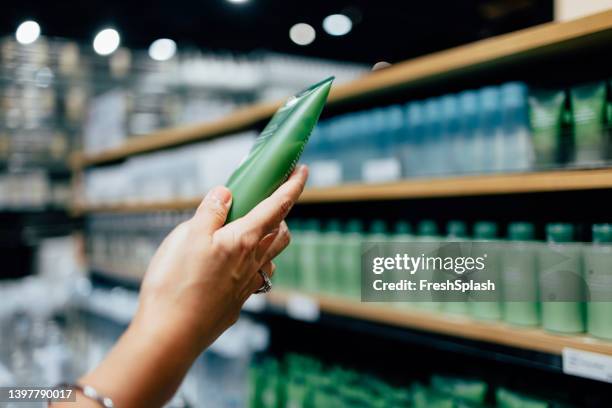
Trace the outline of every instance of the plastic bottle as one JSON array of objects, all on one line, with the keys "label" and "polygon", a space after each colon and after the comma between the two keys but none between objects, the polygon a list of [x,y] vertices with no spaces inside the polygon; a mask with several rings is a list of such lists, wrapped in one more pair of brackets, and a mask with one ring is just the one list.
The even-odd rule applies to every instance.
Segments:
[{"label": "plastic bottle", "polygon": [[592,226],[593,244],[584,248],[584,268],[585,278],[590,297],[587,306],[587,330],[590,335],[601,338],[612,340],[612,228],[612,224],[596,224]]},{"label": "plastic bottle", "polygon": [[473,236],[475,241],[474,246],[483,250],[476,251],[485,253],[487,257],[485,263],[486,267],[485,271],[471,274],[469,278],[479,282],[490,280],[494,282],[496,286],[495,291],[481,292],[477,292],[471,293],[471,302],[469,303],[470,315],[478,319],[487,320],[498,320],[502,318],[502,311],[501,294],[502,292],[500,274],[500,261],[501,256],[499,244],[496,240],[498,235],[498,229],[496,223],[485,221],[481,221],[474,224]]},{"label": "plastic bottle", "polygon": [[340,294],[357,299],[361,297],[361,248],[363,237],[363,223],[357,219],[352,219],[347,222],[344,233],[342,237],[342,241],[338,255],[339,261],[339,272],[338,276],[339,280],[337,284],[341,289]]},{"label": "plastic bottle", "polygon": [[[444,258],[448,256],[457,256],[462,255],[458,253],[459,247],[450,243],[466,241],[468,240],[468,234],[466,222],[455,220],[447,222],[446,231],[446,236],[445,240],[447,243],[442,245],[440,256]],[[453,293],[449,292],[444,294],[444,301],[441,306],[442,310],[447,313],[462,315],[469,315],[468,302],[468,296],[463,293]],[[445,273],[440,278],[440,280],[445,280],[450,277]]]},{"label": "plastic bottle", "polygon": [[541,169],[547,169],[553,167],[557,164],[559,155],[561,135],[563,127],[563,115],[565,104],[565,92],[562,90],[549,90],[541,89],[530,92],[529,99],[529,117],[535,156],[535,167]]},{"label": "plastic bottle", "polygon": [[301,284],[301,289],[307,292],[316,292],[319,288],[318,275],[317,271],[319,263],[319,258],[320,254],[317,251],[320,238],[320,221],[313,219],[309,219],[303,222],[300,237],[300,242],[298,258],[299,258],[299,268]]},{"label": "plastic bottle", "polygon": [[502,128],[501,99],[498,87],[491,86],[479,90],[480,108],[479,139],[482,146],[482,157],[483,162],[481,167],[483,172],[492,172],[502,170],[504,148]]},{"label": "plastic bottle", "polygon": [[603,164],[606,157],[605,141],[606,137],[605,133],[606,99],[606,84],[604,81],[573,87],[570,91],[576,146],[576,163],[579,165],[586,165],[590,166]]},{"label": "plastic bottle", "polygon": [[432,98],[425,100],[423,105],[424,121],[424,135],[423,139],[424,143],[424,157],[425,161],[423,170],[426,176],[435,176],[443,174],[445,164],[443,151],[445,147],[442,144],[441,107],[439,98]]},{"label": "plastic bottle", "polygon": [[294,97],[289,99],[277,112],[256,140],[248,156],[229,178],[226,186],[232,191],[233,197],[232,206],[227,218],[227,223],[243,216],[280,186],[285,180],[298,160],[319,117],[327,99],[331,86],[333,78],[329,78],[303,91]]},{"label": "plastic bottle", "polygon": [[545,330],[563,333],[579,333],[585,331],[585,304],[579,300],[584,298],[583,277],[581,259],[581,249],[580,245],[573,243],[574,229],[572,225],[560,223],[547,224],[546,230],[548,245],[542,248],[539,254],[538,267],[540,274],[540,293],[542,316],[542,324]]},{"label": "plastic bottle", "polygon": [[476,173],[482,171],[481,164],[483,162],[482,155],[483,157],[482,147],[479,143],[479,138],[477,130],[479,126],[479,101],[477,91],[466,91],[459,94],[460,114],[460,132],[464,138],[464,150],[460,156],[460,167],[464,173]]},{"label": "plastic bottle", "polygon": [[425,148],[424,143],[424,122],[423,111],[421,102],[415,101],[406,105],[405,110],[406,132],[407,143],[405,147],[402,151],[402,162],[403,176],[407,178],[416,177],[423,175],[425,162],[424,155]]},{"label": "plastic bottle", "polygon": [[[407,221],[400,220],[395,222],[392,235],[387,238],[389,242],[388,247],[389,250],[387,254],[388,257],[395,257],[398,253],[401,257],[404,253],[409,253],[411,243],[414,239],[411,226]],[[406,301],[409,300],[410,293],[402,293],[398,292],[397,297],[397,302],[394,306],[399,307],[403,307],[407,305]],[[394,281],[398,281],[402,279],[407,279],[408,277],[403,271],[397,271],[393,276],[391,280]]]},{"label": "plastic bottle", "polygon": [[336,294],[339,290],[337,285],[339,269],[338,254],[342,244],[341,225],[340,221],[336,219],[331,219],[325,225],[324,230],[320,237],[317,248],[319,264],[318,269],[318,282],[321,292],[332,294]]},{"label": "plastic bottle", "polygon": [[[432,220],[425,219],[419,222],[417,226],[417,237],[414,246],[415,250],[413,256],[419,256],[423,254],[426,256],[438,256],[438,245],[441,239],[437,224]],[[440,309],[440,303],[435,301],[433,293],[418,291],[413,293],[415,301],[414,306],[421,309],[434,311]],[[431,269],[424,269],[416,272],[414,280],[418,281],[421,280],[433,281],[436,275],[436,271]]]},{"label": "plastic bottle", "polygon": [[295,288],[299,286],[299,276],[298,257],[300,237],[300,221],[296,219],[292,219],[287,221],[288,226],[291,234],[291,241],[284,251],[277,256],[274,261],[276,265],[276,272],[274,275],[275,283],[282,287]]},{"label": "plastic bottle", "polygon": [[397,156],[396,150],[397,134],[402,124],[402,113],[399,107],[392,106],[388,107],[375,109],[369,112],[370,121],[369,124],[371,131],[368,137],[368,142],[369,150],[372,154],[370,158],[363,162],[362,173],[362,177],[363,181],[372,183],[393,181],[399,179],[401,175],[401,166]]},{"label": "plastic bottle", "polygon": [[517,325],[536,326],[540,324],[540,312],[537,263],[538,246],[534,241],[534,224],[523,222],[515,222],[508,226],[508,241],[503,246],[501,267],[504,308],[504,321]]},{"label": "plastic bottle", "polygon": [[443,159],[445,163],[444,174],[461,174],[465,172],[461,158],[465,151],[465,141],[460,122],[459,99],[456,95],[449,94],[441,98],[442,124],[442,149]]},{"label": "plastic bottle", "polygon": [[534,159],[533,146],[529,129],[528,98],[528,89],[525,83],[518,82],[505,83],[501,88],[503,128],[503,141],[501,170],[506,171],[524,171],[532,168]]}]

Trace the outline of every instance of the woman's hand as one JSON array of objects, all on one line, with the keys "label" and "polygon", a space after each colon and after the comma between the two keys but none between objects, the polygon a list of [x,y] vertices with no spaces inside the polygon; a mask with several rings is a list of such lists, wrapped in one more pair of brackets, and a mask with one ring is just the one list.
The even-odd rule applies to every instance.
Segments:
[{"label": "woman's hand", "polygon": [[[159,407],[172,396],[187,371],[198,355],[238,318],[242,305],[251,294],[264,284],[259,269],[271,276],[274,270],[272,259],[288,245],[290,237],[284,219],[302,192],[307,178],[307,168],[301,165],[282,186],[245,216],[224,226],[231,203],[231,194],[226,187],[217,187],[209,192],[192,218],[175,228],[165,239],[155,254],[145,275],[140,292],[139,308],[133,321],[112,351],[96,369],[81,379],[80,383],[92,386],[102,394],[110,396],[118,407]],[[78,400],[81,406],[95,406],[80,396]]]}]

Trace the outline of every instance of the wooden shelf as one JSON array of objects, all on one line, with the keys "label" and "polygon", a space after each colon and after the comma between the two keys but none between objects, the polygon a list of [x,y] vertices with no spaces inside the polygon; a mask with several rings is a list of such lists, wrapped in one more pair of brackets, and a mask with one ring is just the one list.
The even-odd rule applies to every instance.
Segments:
[{"label": "wooden shelf", "polygon": [[[559,355],[566,347],[608,355],[612,355],[612,341],[604,341],[585,336],[573,335],[558,335],[545,332],[540,329],[524,328],[497,322],[476,321],[468,317],[444,314],[427,311],[394,308],[391,304],[367,303],[330,296],[315,295],[309,297],[318,304],[321,312],[378,323],[430,332],[467,339],[492,343],[517,348]],[[284,308],[292,293],[284,291],[275,290],[268,295],[268,301],[273,305]]]},{"label": "wooden shelf", "polygon": [[[380,184],[352,184],[335,187],[307,189],[300,199],[300,203],[314,203],[383,200],[490,195],[605,189],[612,189],[612,169],[597,169],[593,170],[573,170],[491,175],[415,180],[408,180],[394,183]],[[90,206],[78,206],[74,209],[76,213],[112,212],[120,213],[194,209],[202,202],[200,198],[141,203]]]},{"label": "wooden shelf", "polygon": [[[329,104],[333,106],[351,100],[363,98],[401,88],[408,88],[438,81],[441,79],[461,75],[475,75],[479,72],[508,64],[519,64],[535,57],[561,55],[566,52],[591,46],[612,43],[612,10],[564,23],[550,23],[491,38],[396,64],[389,68],[369,74],[348,84],[334,87],[329,97]],[[163,130],[144,136],[131,138],[122,146],[94,154],[77,154],[73,157],[72,164],[75,169],[101,164],[123,159],[132,155],[158,150],[250,128],[269,118],[281,103],[262,103],[241,109],[221,119],[208,123]]]}]

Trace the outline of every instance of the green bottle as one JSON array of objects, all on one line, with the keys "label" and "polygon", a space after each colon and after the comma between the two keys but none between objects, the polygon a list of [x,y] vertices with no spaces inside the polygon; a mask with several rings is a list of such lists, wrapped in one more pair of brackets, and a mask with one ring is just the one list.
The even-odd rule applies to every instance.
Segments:
[{"label": "green bottle", "polygon": [[[386,222],[380,219],[376,219],[371,222],[368,235],[366,237],[364,249],[366,251],[374,250],[375,252],[370,256],[377,257],[385,257],[389,256],[389,248],[386,244],[390,242],[390,237],[388,233],[388,228]],[[382,278],[390,282],[390,276],[387,275]],[[360,287],[361,289],[361,282]]]},{"label": "green bottle", "polygon": [[339,266],[338,255],[342,243],[341,226],[340,220],[332,219],[325,224],[324,230],[320,238],[317,251],[319,255],[318,280],[322,292],[329,294],[336,294],[339,289],[337,285],[337,278]]},{"label": "green bottle", "polygon": [[[415,240],[412,234],[412,229],[410,224],[406,221],[400,220],[395,223],[393,229],[393,234],[390,238],[389,252],[388,256],[394,257],[398,254],[402,255],[408,252],[410,243]],[[396,307],[402,308],[411,304],[407,302],[410,295],[409,293],[405,293],[398,295],[400,297],[399,301],[393,304]],[[397,281],[408,278],[406,274],[400,271],[398,271],[392,278],[393,281]]]},{"label": "green bottle", "polygon": [[500,387],[495,391],[496,402],[498,408],[547,408],[553,406],[544,400],[539,399]]},{"label": "green bottle", "polygon": [[339,280],[338,285],[341,289],[341,294],[358,300],[361,296],[361,247],[363,239],[363,224],[360,220],[352,219],[347,222],[340,249],[338,256],[339,260],[339,272],[338,276]]},{"label": "green bottle", "polygon": [[277,111],[255,142],[248,155],[230,177],[226,185],[233,193],[233,202],[227,219],[228,223],[245,215],[260,202],[273,193],[288,177],[298,160],[319,117],[327,99],[333,79],[331,77],[305,90],[291,98]]},{"label": "green bottle", "polygon": [[539,281],[542,316],[542,325],[547,330],[562,333],[580,333],[585,331],[585,307],[584,302],[576,301],[584,298],[584,293],[581,254],[581,246],[573,243],[574,229],[571,224],[556,223],[548,224],[546,229],[548,245],[541,249],[538,257]]},{"label": "green bottle", "polygon": [[606,82],[598,82],[574,87],[570,90],[576,146],[576,164],[587,165],[603,164],[606,158],[606,146],[605,123],[607,97]]},{"label": "green bottle", "polygon": [[318,274],[319,258],[320,254],[318,252],[321,233],[320,221],[314,219],[308,219],[302,225],[302,230],[300,234],[299,261],[299,267],[301,282],[301,289],[306,292],[311,293],[316,293],[319,289]]},{"label": "green bottle", "polygon": [[563,128],[563,117],[566,98],[566,93],[562,90],[535,90],[530,93],[529,100],[529,117],[535,153],[536,168],[550,168],[556,166],[560,151],[560,145]]},{"label": "green bottle", "polygon": [[488,388],[488,384],[484,381],[479,379],[473,379],[454,377],[450,377],[437,375],[433,375],[431,379],[431,388],[443,394],[447,394],[459,400],[466,402],[478,404],[484,404]]},{"label": "green bottle", "polygon": [[517,325],[536,326],[540,325],[540,312],[537,265],[538,246],[534,241],[534,225],[526,222],[515,222],[508,226],[508,242],[503,245],[501,267],[504,308],[504,321]]},{"label": "green bottle", "polygon": [[496,223],[485,221],[474,223],[474,228],[473,235],[476,242],[474,247],[482,247],[487,256],[485,273],[475,273],[470,276],[476,282],[480,281],[483,282],[491,279],[496,285],[496,290],[489,292],[475,292],[471,294],[471,302],[469,303],[470,315],[475,318],[485,320],[498,320],[502,318],[501,288],[500,269],[501,253],[499,243],[497,240],[498,230]]},{"label": "green bottle", "polygon": [[584,248],[584,270],[586,283],[588,288],[590,297],[587,306],[587,330],[590,335],[601,338],[612,340],[612,224],[597,224],[592,226],[593,240],[593,245]]},{"label": "green bottle", "polygon": [[298,284],[298,265],[297,258],[300,230],[300,221],[296,219],[292,219],[287,221],[288,226],[291,234],[291,241],[287,247],[275,258],[276,272],[274,275],[275,283],[281,287],[295,289]]},{"label": "green bottle", "polygon": [[[436,243],[440,243],[441,239],[436,221],[426,219],[419,222],[417,226],[418,237],[415,241],[425,243],[421,246],[415,244],[416,253],[412,256],[419,256],[423,254],[426,256],[438,256],[438,251],[433,249]],[[422,292],[416,291],[414,295],[416,301],[413,306],[423,310],[436,311],[441,308],[441,303],[433,301],[433,293]],[[435,270],[428,269],[419,271],[413,276],[417,276],[416,280],[418,286],[418,281],[422,279],[432,282],[437,275]]]},{"label": "green bottle", "polygon": [[[468,315],[469,313],[468,303],[467,302],[468,298],[467,294],[459,292],[449,292],[444,294],[444,301],[441,306],[442,310],[447,313],[459,315]],[[468,234],[467,225],[464,221],[452,220],[447,223],[446,230],[446,236],[445,240],[448,242],[460,242],[468,240]],[[440,255],[443,259],[448,256],[457,256],[457,248],[450,245],[444,245],[443,243]],[[449,277],[444,273],[443,276],[440,276],[440,280],[445,280]]]}]

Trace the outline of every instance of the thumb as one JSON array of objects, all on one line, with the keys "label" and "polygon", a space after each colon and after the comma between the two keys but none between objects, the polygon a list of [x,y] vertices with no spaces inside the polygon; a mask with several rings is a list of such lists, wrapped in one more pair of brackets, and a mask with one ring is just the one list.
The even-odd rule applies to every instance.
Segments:
[{"label": "thumb", "polygon": [[232,197],[231,191],[227,188],[223,186],[218,186],[209,191],[197,209],[193,220],[206,232],[211,234],[224,225],[231,205]]}]

